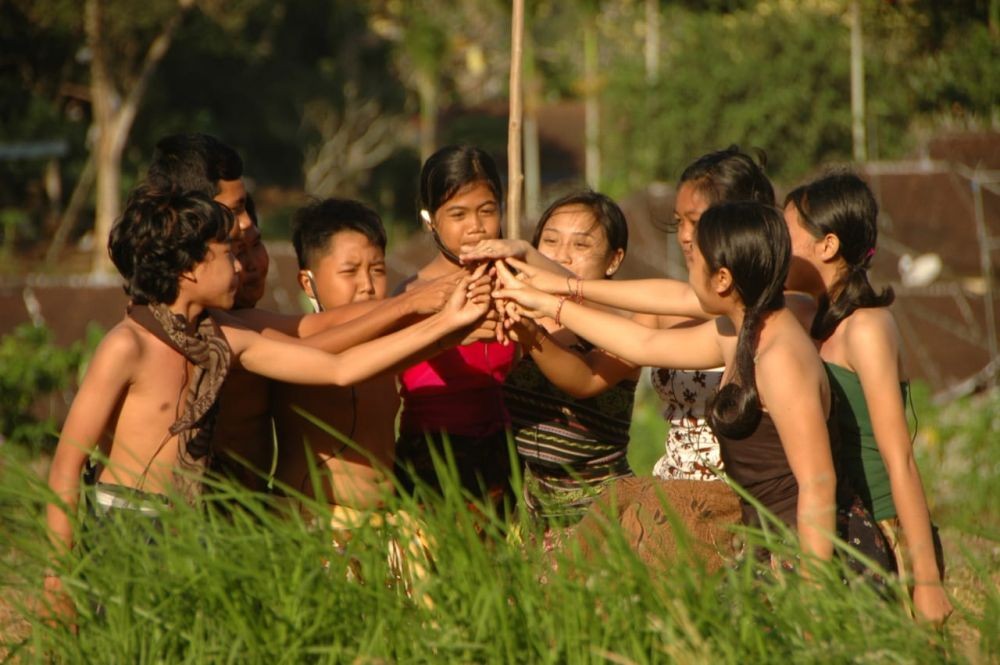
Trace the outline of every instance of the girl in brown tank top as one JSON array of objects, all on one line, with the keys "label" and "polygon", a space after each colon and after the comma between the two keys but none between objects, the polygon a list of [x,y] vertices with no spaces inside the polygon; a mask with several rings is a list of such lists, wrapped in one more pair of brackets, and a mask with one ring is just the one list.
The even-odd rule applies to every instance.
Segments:
[{"label": "girl in brown tank top", "polygon": [[497,269],[504,286],[494,296],[518,303],[513,315],[550,316],[598,346],[634,364],[682,369],[703,369],[726,366],[722,387],[710,403],[707,416],[718,438],[727,440],[723,460],[728,475],[749,485],[751,494],[774,508],[795,529],[805,559],[829,560],[833,555],[832,535],[837,523],[836,475],[826,421],[831,406],[828,378],[811,339],[791,312],[784,308],[783,290],[791,254],[789,233],[779,209],[745,201],[712,206],[699,218],[695,243],[688,255],[689,285],[704,311],[719,318],[689,328],[661,330],[647,328],[615,315],[587,308],[566,299],[541,292],[530,285],[556,281],[531,269],[522,269],[516,278],[501,262]]}]

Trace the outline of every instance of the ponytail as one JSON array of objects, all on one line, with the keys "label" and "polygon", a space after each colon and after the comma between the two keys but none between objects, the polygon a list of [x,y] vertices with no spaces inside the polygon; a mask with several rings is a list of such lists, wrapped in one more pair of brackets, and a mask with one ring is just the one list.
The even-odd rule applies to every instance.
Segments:
[{"label": "ponytail", "polygon": [[761,405],[755,379],[755,360],[760,331],[766,316],[784,306],[783,290],[788,271],[790,254],[790,239],[780,211],[773,207],[751,202],[714,205],[703,214],[697,228],[697,244],[713,274],[723,267],[730,271],[736,291],[745,307],[743,323],[738,334],[732,380],[720,389],[710,401],[707,410],[708,420],[714,431],[725,437],[738,439],[747,437],[756,429],[761,417]]},{"label": "ponytail", "polygon": [[859,308],[889,306],[894,300],[894,293],[890,286],[877,293],[869,281],[868,270],[876,248],[878,206],[870,189],[858,176],[848,173],[830,175],[793,190],[786,198],[785,205],[793,204],[797,211],[802,225],[816,240],[833,233],[840,243],[839,256],[844,260],[845,272],[821,300],[810,331],[812,338],[822,341],[830,337],[842,321]]}]

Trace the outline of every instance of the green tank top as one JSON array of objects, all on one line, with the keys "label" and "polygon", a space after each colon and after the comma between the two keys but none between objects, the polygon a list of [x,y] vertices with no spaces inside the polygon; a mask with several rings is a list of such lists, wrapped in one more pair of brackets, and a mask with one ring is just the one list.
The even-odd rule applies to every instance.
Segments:
[{"label": "green tank top", "polygon": [[[834,363],[825,363],[831,378],[831,389],[834,400],[834,413],[840,444],[838,459],[840,469],[877,521],[895,518],[897,514],[893,501],[888,473],[874,436],[870,415],[859,378],[856,373]],[[900,387],[904,405],[908,399],[909,385],[901,381]]]}]

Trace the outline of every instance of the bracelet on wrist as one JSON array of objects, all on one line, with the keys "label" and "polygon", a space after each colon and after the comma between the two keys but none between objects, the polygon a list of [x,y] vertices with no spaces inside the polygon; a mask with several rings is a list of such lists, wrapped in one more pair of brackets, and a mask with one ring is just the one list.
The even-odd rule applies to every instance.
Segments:
[{"label": "bracelet on wrist", "polygon": [[559,297],[557,306],[555,311],[554,320],[557,326],[561,326],[561,312],[564,305],[567,300],[567,295]]}]

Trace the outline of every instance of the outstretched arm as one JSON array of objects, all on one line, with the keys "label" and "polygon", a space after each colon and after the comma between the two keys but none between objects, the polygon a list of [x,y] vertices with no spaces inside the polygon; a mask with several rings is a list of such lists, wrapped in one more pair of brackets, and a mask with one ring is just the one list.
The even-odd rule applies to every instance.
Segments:
[{"label": "outstretched arm", "polygon": [[899,337],[890,313],[886,310],[870,310],[857,312],[850,321],[845,336],[848,360],[859,376],[877,444],[888,471],[892,495],[913,566],[914,603],[919,616],[930,621],[943,622],[953,609],[945,593],[937,564],[928,507],[919,471],[914,456],[906,420],[898,367]]},{"label": "outstretched arm", "polygon": [[506,263],[517,269],[523,282],[533,287],[551,294],[578,296],[595,303],[635,312],[662,315],[675,315],[708,320],[711,316],[703,311],[693,291],[686,282],[668,279],[618,280],[599,279],[595,280],[584,280],[558,273],[515,259],[505,259]]},{"label": "outstretched arm", "polygon": [[441,310],[464,273],[456,273],[420,285],[406,292],[384,300],[349,304],[319,313],[299,315],[284,315],[257,309],[235,310],[216,318],[225,322],[228,315],[243,325],[273,339],[291,342],[297,339],[303,344],[329,352],[336,353],[400,328],[422,317]]},{"label": "outstretched arm", "polygon": [[586,307],[573,302],[566,297],[548,294],[531,287],[512,274],[502,262],[497,262],[497,271],[503,287],[493,294],[495,298],[512,300],[518,303],[524,314],[530,318],[550,317],[592,343],[616,356],[637,366],[669,367],[679,369],[707,369],[724,364],[722,352],[718,341],[717,321],[709,321],[689,328],[662,330],[648,328],[616,315]]},{"label": "outstretched arm", "polygon": [[[355,347],[336,355],[326,353],[312,348],[269,339],[244,328],[224,326],[223,330],[244,367],[250,371],[284,382],[315,385],[352,385],[390,369],[422,350],[430,347],[450,333],[473,323],[484,316],[489,306],[489,297],[485,294],[470,294],[468,288],[474,278],[465,278],[455,289],[447,307],[440,312],[401,331]],[[479,278],[485,267],[474,277]]]},{"label": "outstretched arm", "polygon": [[551,383],[569,395],[580,399],[597,396],[627,378],[637,379],[640,368],[599,349],[584,352],[563,344],[558,333],[550,333],[528,318],[516,324],[512,332]]},{"label": "outstretched arm", "polygon": [[574,274],[558,263],[548,258],[526,240],[500,239],[480,240],[476,245],[463,249],[460,258],[463,263],[473,263],[485,260],[493,261],[508,258],[514,258],[536,267],[563,277],[571,276]]},{"label": "outstretched arm", "polygon": [[[822,560],[829,560],[833,554],[832,536],[835,532],[836,506],[836,478],[821,391],[822,379],[819,359],[811,362],[798,356],[795,349],[775,345],[759,356],[756,366],[756,382],[762,404],[769,412],[775,424],[790,467],[798,485],[797,526],[800,546],[803,552]],[[815,352],[809,347],[801,346],[798,352]]]}]

